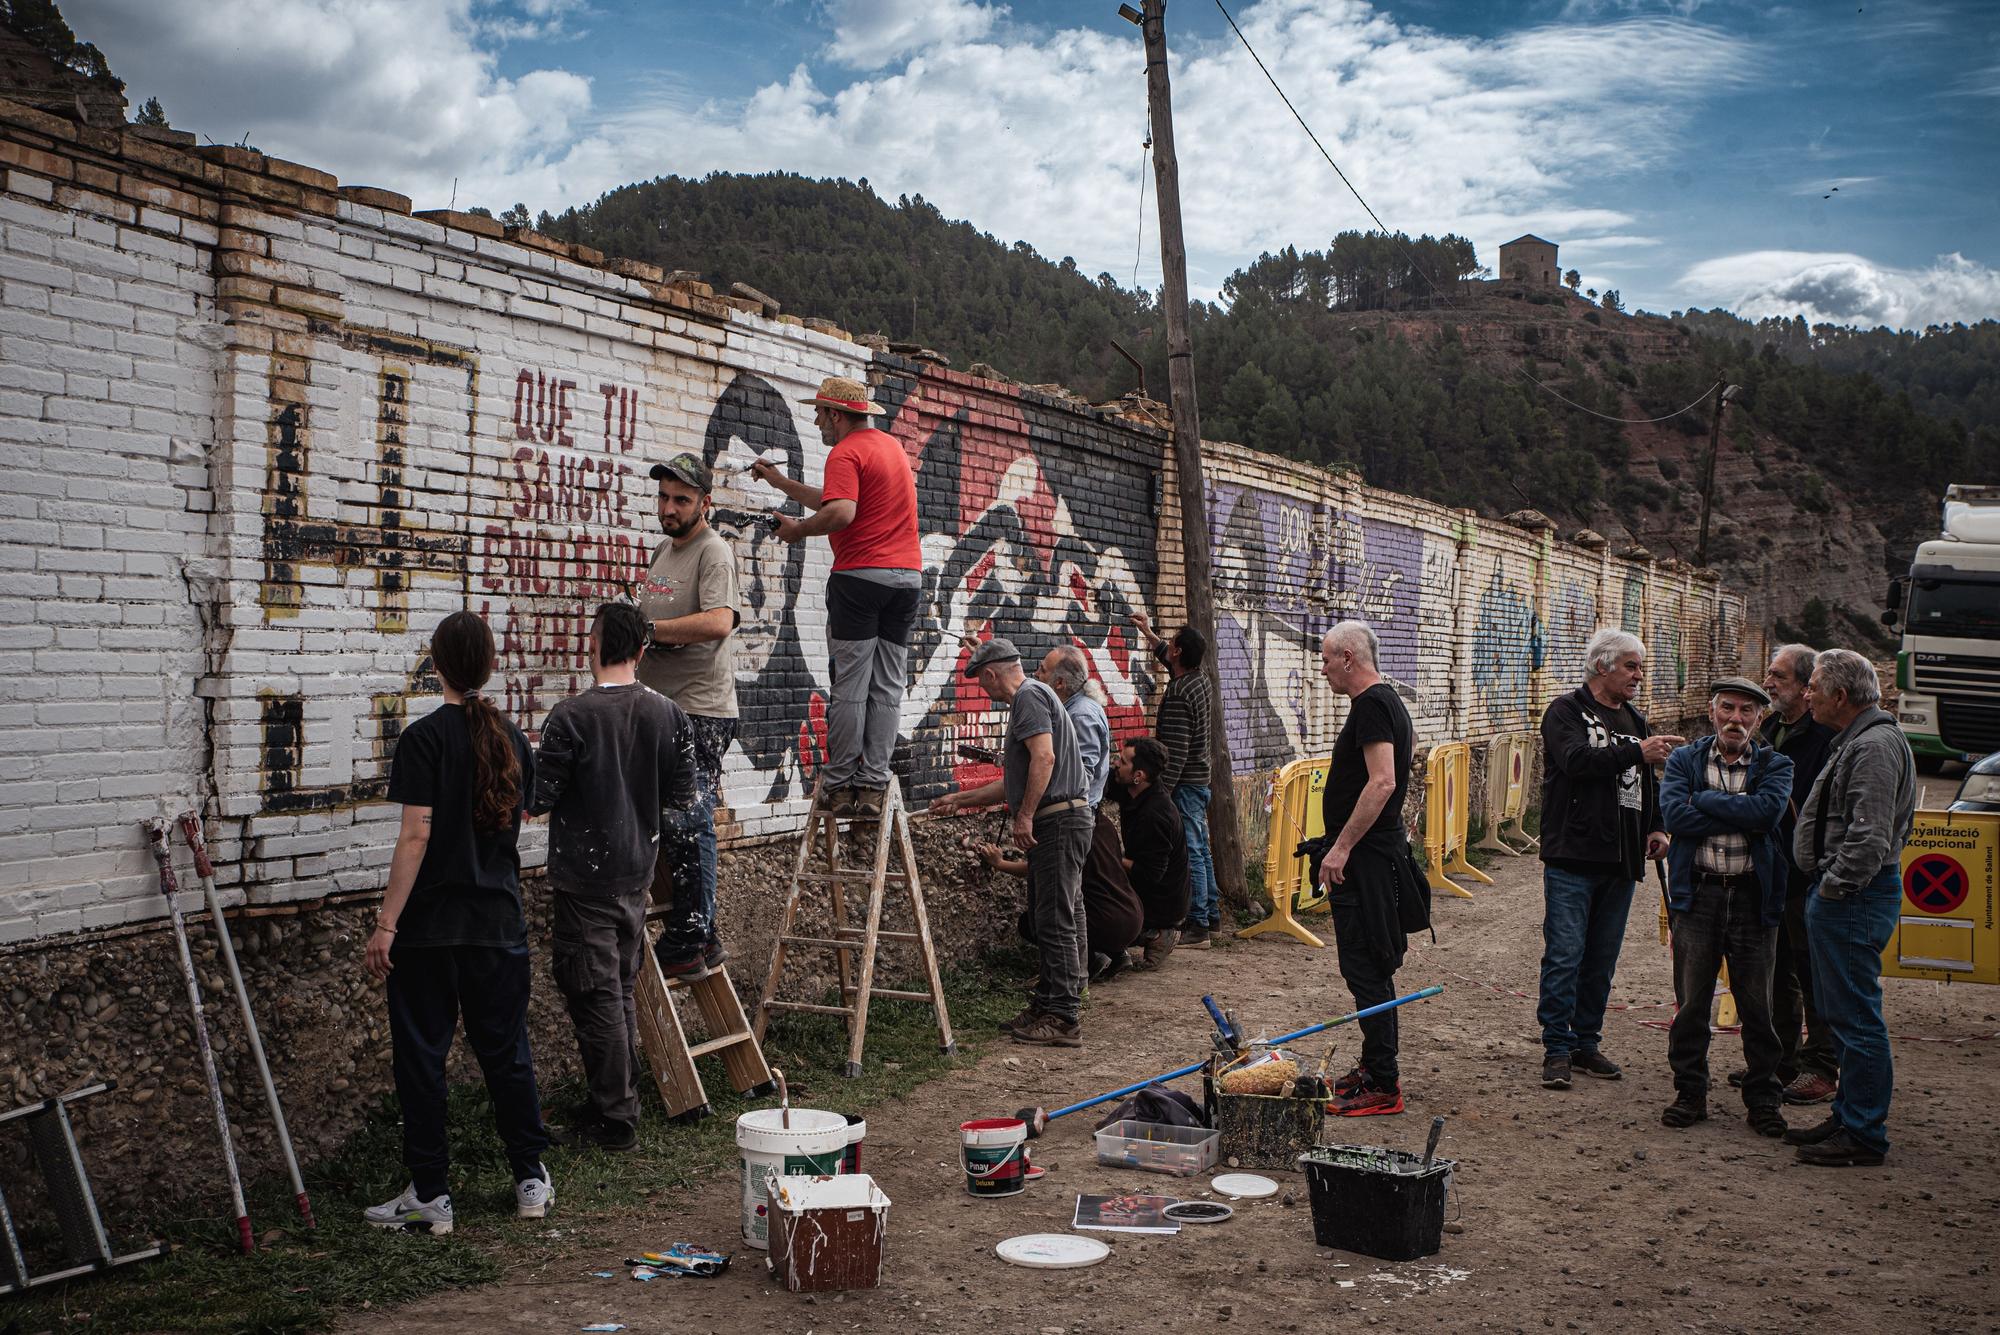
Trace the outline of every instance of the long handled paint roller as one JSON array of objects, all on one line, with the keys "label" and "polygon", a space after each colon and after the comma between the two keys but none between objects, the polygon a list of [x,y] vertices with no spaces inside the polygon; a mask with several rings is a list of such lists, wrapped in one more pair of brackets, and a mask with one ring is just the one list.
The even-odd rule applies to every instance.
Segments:
[{"label": "long handled paint roller", "polygon": [[[1159,1084],[1199,1072],[1207,1064],[1203,1060],[1092,1097],[1051,1111],[1036,1107],[1022,1109],[1014,1115],[1025,1124],[1030,1138],[1038,1137],[1050,1121]],[[1444,991],[1443,986],[1432,986],[1380,1004],[1359,1010],[1270,1039],[1259,1046],[1275,1046],[1294,1041],[1420,1000],[1439,995]]]},{"label": "long handled paint roller", "polygon": [[178,824],[192,854],[218,940],[219,951],[226,965],[245,1026],[249,1046],[257,1068],[295,1196],[295,1202],[307,1228],[317,1227],[289,1132],[281,1101],[269,1066],[249,996],[238,963],[215,880],[214,867],[208,855],[199,819],[192,811],[181,814]]},{"label": "long handled paint roller", "polygon": [[178,887],[171,868],[164,821],[149,821],[146,826],[159,872],[160,889],[166,903],[192,1011],[193,1024],[221,1145],[235,1212],[240,1244],[245,1255],[256,1250],[234,1151],[233,1140],[204,1013],[200,986],[194,967],[182,914],[177,902]]}]

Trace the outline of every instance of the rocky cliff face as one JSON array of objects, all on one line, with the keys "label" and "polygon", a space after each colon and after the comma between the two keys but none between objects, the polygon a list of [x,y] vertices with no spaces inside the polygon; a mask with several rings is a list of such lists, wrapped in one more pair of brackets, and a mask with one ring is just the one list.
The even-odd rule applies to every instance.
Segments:
[{"label": "rocky cliff face", "polygon": [[[1707,563],[1746,596],[1749,625],[1771,630],[1780,622],[1797,629],[1807,620],[1805,605],[1815,598],[1825,605],[1835,641],[1858,642],[1881,608],[1892,554],[1882,532],[1850,495],[1740,413],[1725,419],[1716,472]],[[1539,304],[1515,283],[1472,284],[1455,311],[1359,313],[1353,323],[1371,325],[1420,349],[1433,347],[1447,322],[1469,354],[1489,367],[1526,366],[1539,380],[1562,380],[1564,363],[1572,358],[1613,379],[1694,355],[1694,340],[1684,328],[1662,317],[1611,312],[1566,292],[1558,304]],[[1606,535],[1613,550],[1638,544],[1660,559],[1696,560],[1701,506],[1700,486],[1709,436],[1670,422],[1625,426],[1628,460],[1618,473],[1631,480],[1583,516],[1553,516],[1561,537],[1585,526]],[[1653,416],[1626,389],[1621,415],[1635,419]],[[1495,515],[1515,507],[1518,497],[1493,497]],[[1553,411],[1572,411],[1551,400]],[[1706,423],[1705,408],[1693,420]]]}]

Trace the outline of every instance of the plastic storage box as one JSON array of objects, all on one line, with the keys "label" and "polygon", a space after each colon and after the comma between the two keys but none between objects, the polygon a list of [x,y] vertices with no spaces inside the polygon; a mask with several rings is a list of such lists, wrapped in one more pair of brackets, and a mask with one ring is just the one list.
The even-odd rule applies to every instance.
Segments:
[{"label": "plastic storage box", "polygon": [[1315,1238],[1319,1245],[1392,1261],[1410,1261],[1439,1252],[1454,1160],[1435,1159],[1426,1168],[1420,1156],[1403,1151],[1364,1146],[1338,1145],[1317,1147],[1297,1160],[1307,1178]]},{"label": "plastic storage box", "polygon": [[1212,1168],[1218,1161],[1219,1132],[1211,1129],[1121,1119],[1096,1132],[1097,1161],[1103,1165],[1132,1168],[1178,1176],[1192,1176]]}]

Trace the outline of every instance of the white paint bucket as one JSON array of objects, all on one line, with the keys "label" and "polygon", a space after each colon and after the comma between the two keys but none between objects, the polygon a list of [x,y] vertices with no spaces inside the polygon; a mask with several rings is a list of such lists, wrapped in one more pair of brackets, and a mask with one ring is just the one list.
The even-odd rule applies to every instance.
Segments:
[{"label": "white paint bucket", "polygon": [[789,1113],[790,1127],[784,1125],[785,1109],[764,1109],[741,1114],[736,1123],[736,1142],[741,1153],[742,1234],[747,1244],[758,1249],[768,1249],[768,1207],[764,1183],[766,1176],[830,1176],[838,1174],[850,1142],[850,1125],[843,1115],[826,1111],[793,1108]]}]

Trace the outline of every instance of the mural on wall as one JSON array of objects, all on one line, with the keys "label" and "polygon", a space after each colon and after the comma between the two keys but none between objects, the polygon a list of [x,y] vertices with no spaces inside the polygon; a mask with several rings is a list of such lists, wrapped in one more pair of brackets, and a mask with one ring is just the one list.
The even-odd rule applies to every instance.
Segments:
[{"label": "mural on wall", "polygon": [[1480,595],[1471,646],[1473,685],[1491,712],[1527,711],[1533,703],[1529,698],[1532,674],[1544,666],[1546,646],[1541,620],[1522,584],[1506,578],[1503,561],[1496,561],[1492,574]]},{"label": "mural on wall", "polygon": [[920,799],[950,787],[985,782],[995,771],[955,754],[959,740],[996,745],[1003,726],[1001,713],[961,671],[970,652],[964,639],[1008,638],[1030,668],[1058,644],[1078,647],[1104,694],[1114,736],[1148,731],[1148,707],[1163,677],[1129,621],[1134,612],[1150,612],[1155,602],[1157,528],[1156,473],[1151,460],[1051,445],[1077,432],[1079,420],[1011,393],[892,373],[882,377],[876,395],[891,410],[883,427],[902,442],[914,460],[925,567],[925,595],[912,647],[904,723],[917,741],[907,772]]},{"label": "mural on wall", "polygon": [[1566,575],[1558,581],[1550,613],[1550,634],[1549,665],[1553,672],[1552,688],[1567,689],[1582,681],[1584,651],[1598,624],[1597,596],[1594,585],[1582,578]]},{"label": "mural on wall", "polygon": [[[897,372],[882,376],[873,393],[887,411],[877,423],[905,445],[916,477],[925,584],[910,654],[902,737],[894,763],[918,801],[954,785],[983,782],[992,772],[955,754],[960,740],[991,746],[1000,736],[1000,715],[977,686],[962,677],[966,638],[1009,637],[1031,667],[1057,643],[1080,647],[1106,693],[1113,726],[1121,734],[1143,729],[1156,671],[1134,649],[1130,614],[1151,607],[1154,579],[1153,469],[1102,455],[1036,446],[1076,432],[1077,420],[991,390],[974,391]],[[736,803],[779,803],[805,794],[825,753],[825,703],[829,686],[822,586],[831,561],[824,541],[793,547],[755,525],[723,529],[734,540],[745,610],[736,650],[742,724],[726,783]],[[726,460],[716,486],[716,505],[755,514],[783,498],[729,466],[761,453],[797,480],[813,480],[824,452],[803,409],[763,376],[742,372],[724,389],[709,417],[702,450],[709,461]]]},{"label": "mural on wall", "polygon": [[1423,538],[1415,529],[1357,516],[1289,492],[1211,480],[1206,484],[1212,558],[1217,596],[1217,662],[1237,773],[1268,770],[1331,739],[1316,737],[1315,720],[1326,718],[1334,705],[1320,679],[1319,646],[1322,635],[1341,619],[1366,619],[1381,638],[1381,671],[1411,695],[1417,690]]}]

